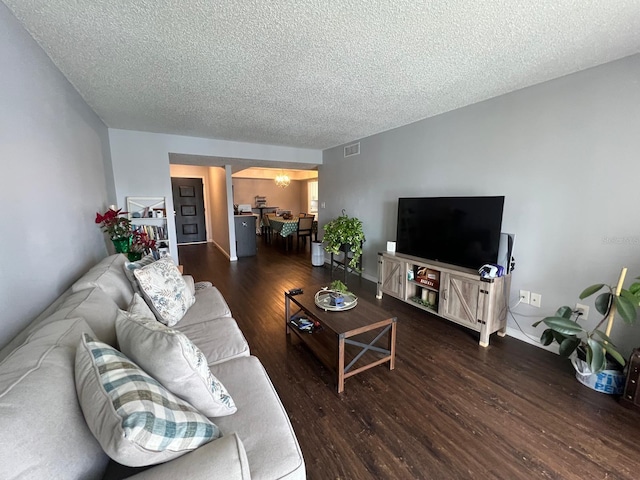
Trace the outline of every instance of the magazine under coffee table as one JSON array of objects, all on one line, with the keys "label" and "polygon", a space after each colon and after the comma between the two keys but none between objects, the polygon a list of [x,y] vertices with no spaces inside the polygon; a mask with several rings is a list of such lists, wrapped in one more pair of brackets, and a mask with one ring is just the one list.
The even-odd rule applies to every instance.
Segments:
[{"label": "magazine under coffee table", "polygon": [[[326,311],[315,304],[315,294],[322,286],[304,287],[304,293],[296,295],[285,292],[285,323],[287,336],[292,332],[306,344],[323,364],[334,371],[337,376],[337,390],[340,394],[344,389],[345,379],[378,365],[388,362],[390,371],[395,367],[396,319],[375,305],[359,298],[356,307],[345,311]],[[299,328],[301,318],[307,319],[315,324],[312,333]]]}]

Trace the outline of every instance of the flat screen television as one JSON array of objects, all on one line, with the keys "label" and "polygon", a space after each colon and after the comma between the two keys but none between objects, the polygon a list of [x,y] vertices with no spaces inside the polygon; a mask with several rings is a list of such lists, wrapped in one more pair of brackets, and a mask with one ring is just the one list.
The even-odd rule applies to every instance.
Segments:
[{"label": "flat screen television", "polygon": [[443,197],[399,198],[396,246],[396,252],[463,267],[478,269],[484,264],[497,262],[504,202],[504,196],[482,196],[480,197]]}]

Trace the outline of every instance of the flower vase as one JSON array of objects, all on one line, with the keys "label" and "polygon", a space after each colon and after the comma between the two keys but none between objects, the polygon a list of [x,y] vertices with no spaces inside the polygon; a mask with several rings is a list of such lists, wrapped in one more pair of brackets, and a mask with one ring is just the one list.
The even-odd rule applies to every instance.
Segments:
[{"label": "flower vase", "polygon": [[121,237],[117,238],[112,238],[112,241],[114,245],[116,253],[128,253],[131,239],[131,237]]},{"label": "flower vase", "polygon": [[143,253],[144,252],[141,252],[131,251],[127,253],[128,260],[131,262],[133,262],[141,260]]}]

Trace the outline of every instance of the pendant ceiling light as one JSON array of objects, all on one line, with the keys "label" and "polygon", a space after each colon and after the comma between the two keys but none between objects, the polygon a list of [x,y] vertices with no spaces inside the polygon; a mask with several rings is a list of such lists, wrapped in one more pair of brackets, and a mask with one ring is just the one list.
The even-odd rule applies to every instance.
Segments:
[{"label": "pendant ceiling light", "polygon": [[287,187],[290,183],[291,180],[290,180],[289,176],[281,172],[280,174],[275,177],[275,181],[276,185],[282,188],[283,188]]}]

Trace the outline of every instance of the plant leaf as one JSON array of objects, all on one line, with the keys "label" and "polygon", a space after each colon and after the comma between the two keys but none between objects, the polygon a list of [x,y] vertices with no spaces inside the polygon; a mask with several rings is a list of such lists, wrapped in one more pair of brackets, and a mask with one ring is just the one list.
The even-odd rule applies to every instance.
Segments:
[{"label": "plant leaf", "polygon": [[597,284],[586,288],[580,295],[579,298],[582,299],[586,298],[592,295],[601,289],[606,285],[604,284]]},{"label": "plant leaf", "polygon": [[562,306],[556,311],[556,315],[554,316],[570,319],[572,314],[573,314],[573,309],[572,309],[568,306]]},{"label": "plant leaf", "polygon": [[611,339],[603,332],[599,330],[595,330],[591,333],[596,334],[605,342],[607,342],[612,345],[613,345],[613,343]]},{"label": "plant leaf", "polygon": [[541,343],[545,346],[546,346],[550,345],[553,341],[554,340],[553,331],[550,329],[546,329],[542,334],[540,338]]},{"label": "plant leaf", "polygon": [[542,320],[547,326],[556,331],[563,334],[568,335],[575,335],[579,333],[584,332],[583,328],[576,322],[562,317],[547,317]]},{"label": "plant leaf", "polygon": [[639,293],[640,295],[640,282],[635,282],[629,287],[629,291],[632,295],[637,296]]},{"label": "plant leaf", "polygon": [[568,337],[560,344],[559,351],[560,355],[566,358],[570,356],[581,343],[580,339],[576,337]]},{"label": "plant leaf", "polygon": [[616,360],[620,365],[624,367],[626,362],[625,361],[625,360],[622,356],[611,344],[607,343],[604,346],[604,347],[608,354]]},{"label": "plant leaf", "polygon": [[593,373],[598,373],[605,368],[605,364],[604,345],[597,340],[592,338],[588,338],[587,341],[591,349],[592,354],[591,357],[590,368]]},{"label": "plant leaf", "polygon": [[560,344],[567,338],[567,336],[563,334],[556,331],[552,331],[553,335],[554,338],[557,343]]},{"label": "plant leaf", "polygon": [[615,303],[617,308],[617,312],[623,319],[627,324],[632,324],[635,322],[637,313],[634,304],[628,299],[624,297],[615,297]]},{"label": "plant leaf", "polygon": [[600,294],[596,299],[595,304],[596,309],[600,314],[605,315],[608,313],[610,306],[610,300],[613,295],[609,292]]},{"label": "plant leaf", "polygon": [[542,324],[542,320],[540,320],[538,321],[533,323],[532,326],[532,327],[536,328],[541,322]]},{"label": "plant leaf", "polygon": [[622,289],[620,295],[620,296],[625,298],[627,299],[636,307],[640,306],[640,295],[636,296],[629,290]]}]

